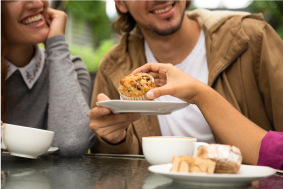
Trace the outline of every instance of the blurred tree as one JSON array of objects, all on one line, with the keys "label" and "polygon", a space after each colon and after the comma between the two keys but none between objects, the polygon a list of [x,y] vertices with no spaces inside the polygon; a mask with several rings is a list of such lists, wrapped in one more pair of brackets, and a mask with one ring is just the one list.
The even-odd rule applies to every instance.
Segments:
[{"label": "blurred tree", "polygon": [[282,39],[283,39],[283,1],[275,1],[269,0],[271,1],[253,1],[247,8],[248,11],[252,13],[263,13],[266,22],[267,22],[273,27]]},{"label": "blurred tree", "polygon": [[79,20],[86,21],[92,25],[94,31],[93,34],[93,38],[96,44],[94,45],[98,46],[102,40],[109,39],[111,35],[112,31],[111,28],[111,22],[108,17],[106,13],[106,2],[104,1],[68,1],[67,5],[66,6],[66,12],[74,17]]}]

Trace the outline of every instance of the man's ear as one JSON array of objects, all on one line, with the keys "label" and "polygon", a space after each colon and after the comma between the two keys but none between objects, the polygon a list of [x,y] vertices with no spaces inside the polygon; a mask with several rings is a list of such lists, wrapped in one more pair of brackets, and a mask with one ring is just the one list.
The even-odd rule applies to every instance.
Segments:
[{"label": "man's ear", "polygon": [[128,10],[125,4],[124,5],[124,1],[120,0],[115,0],[116,7],[123,13],[127,13],[128,11]]}]

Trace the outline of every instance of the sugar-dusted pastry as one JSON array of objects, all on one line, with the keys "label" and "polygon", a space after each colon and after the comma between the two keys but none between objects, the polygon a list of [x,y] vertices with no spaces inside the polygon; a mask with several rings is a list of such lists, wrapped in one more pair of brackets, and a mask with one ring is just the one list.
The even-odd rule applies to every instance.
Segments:
[{"label": "sugar-dusted pastry", "polygon": [[240,169],[242,161],[242,156],[240,151],[237,147],[228,145],[212,144],[210,144],[210,145],[202,147],[197,151],[196,156],[197,157],[204,158],[208,158],[216,162],[215,173],[237,173]]},{"label": "sugar-dusted pastry", "polygon": [[181,172],[200,173],[210,173],[210,174],[214,173],[215,165],[216,163],[213,161],[209,159],[203,158],[196,158],[180,156],[174,156],[172,162],[172,167],[170,171],[171,172]]},{"label": "sugar-dusted pastry", "polygon": [[121,79],[120,82],[118,90],[119,90],[120,94],[122,100],[148,100],[146,97],[146,93],[151,89],[155,87],[154,81],[153,77],[148,74],[144,73],[139,73],[137,74],[131,74]]}]

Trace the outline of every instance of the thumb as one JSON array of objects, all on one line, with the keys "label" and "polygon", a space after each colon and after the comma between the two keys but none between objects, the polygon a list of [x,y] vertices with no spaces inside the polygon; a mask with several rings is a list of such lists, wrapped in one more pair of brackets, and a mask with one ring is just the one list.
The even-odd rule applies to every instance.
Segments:
[{"label": "thumb", "polygon": [[98,94],[97,99],[98,103],[100,101],[102,101],[110,100],[110,98],[106,95],[102,93],[101,93],[99,94]]},{"label": "thumb", "polygon": [[163,86],[158,88],[151,89],[148,93],[147,91],[147,95],[146,95],[148,99],[154,99],[164,95],[170,95],[171,93],[170,86],[166,85]]}]

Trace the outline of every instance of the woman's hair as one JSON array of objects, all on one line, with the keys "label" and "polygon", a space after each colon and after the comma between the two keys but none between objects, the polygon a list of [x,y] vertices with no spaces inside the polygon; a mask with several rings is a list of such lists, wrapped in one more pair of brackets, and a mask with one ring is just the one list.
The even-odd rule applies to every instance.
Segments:
[{"label": "woman's hair", "polygon": [[5,119],[5,111],[6,107],[4,98],[3,97],[4,88],[5,80],[7,73],[7,71],[5,63],[5,54],[7,50],[7,42],[3,35],[3,30],[5,23],[5,16],[6,12],[4,2],[1,1],[1,120],[4,121]]},{"label": "woman's hair", "polygon": [[[116,6],[117,14],[118,12],[118,17],[112,24],[112,28],[114,32],[121,35],[125,33],[129,33],[135,28],[136,24],[136,22],[129,12],[125,13],[122,13]],[[186,9],[188,9],[192,2],[187,0],[186,3]]]}]

